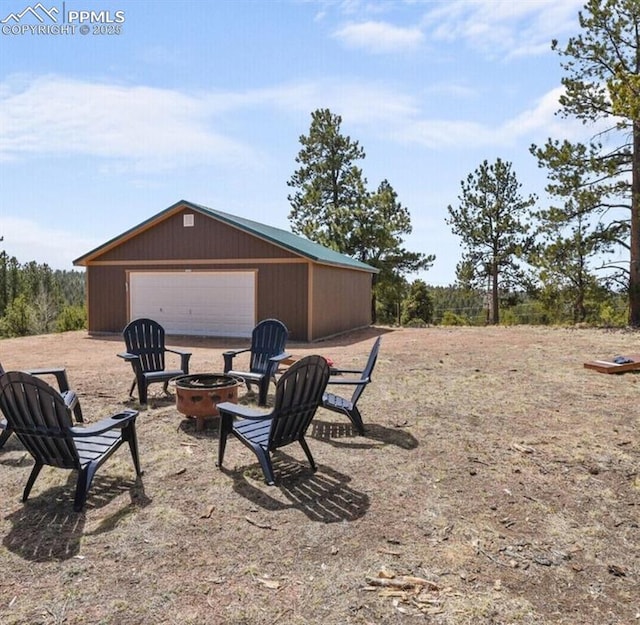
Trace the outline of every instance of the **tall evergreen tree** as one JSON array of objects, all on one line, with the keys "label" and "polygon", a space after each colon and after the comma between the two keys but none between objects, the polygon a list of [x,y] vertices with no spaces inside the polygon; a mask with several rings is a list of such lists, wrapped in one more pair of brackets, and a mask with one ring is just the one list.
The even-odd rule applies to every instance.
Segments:
[{"label": "tall evergreen tree", "polygon": [[491,301],[489,322],[499,324],[499,306],[500,288],[508,290],[515,285],[524,284],[525,278],[519,260],[527,253],[532,243],[530,234],[529,210],[538,199],[533,195],[523,199],[520,194],[520,185],[511,164],[498,158],[493,165],[486,160],[462,182],[459,208],[448,206],[449,217],[446,221],[452,228],[453,233],[461,237],[464,250],[462,260],[458,267],[458,281],[469,287],[482,287],[487,279],[490,286]]},{"label": "tall evergreen tree", "polygon": [[312,119],[308,137],[303,135],[299,138],[302,148],[295,160],[300,166],[286,184],[296,191],[287,197],[292,207],[289,216],[293,231],[321,244],[346,254],[353,254],[352,227],[354,216],[364,211],[367,199],[366,182],[356,162],[365,158],[365,153],[358,143],[341,134],[342,117],[331,113],[330,109],[318,109],[312,113]]},{"label": "tall evergreen tree", "polygon": [[[560,54],[565,75],[561,80],[566,92],[560,99],[562,116],[573,116],[587,124],[608,119],[610,126],[603,134],[601,125],[596,128],[601,138],[607,137],[612,148],[600,149],[599,159],[591,162],[598,171],[608,168],[607,177],[614,190],[612,195],[602,197],[612,205],[623,203],[630,211],[627,246],[629,254],[628,273],[629,321],[633,327],[640,327],[640,41],[640,2],[636,0],[588,0],[579,15],[580,34],[570,39],[563,49],[555,40],[551,46]],[[594,175],[595,184],[602,179]]]},{"label": "tall evergreen tree", "polygon": [[333,114],[327,108],[313,112],[309,135],[300,137],[302,148],[296,160],[301,166],[287,183],[297,191],[288,198],[292,206],[289,218],[292,223],[292,231],[379,269],[372,300],[372,319],[376,318],[376,294],[394,291],[382,287],[386,281],[395,282],[404,274],[428,268],[434,262],[434,256],[407,250],[403,245],[404,237],[412,232],[409,210],[400,203],[392,186],[387,180],[382,181],[374,194],[367,191],[361,169],[354,162],[365,157],[364,151],[357,142],[343,136],[340,131],[341,117]]},{"label": "tall evergreen tree", "polygon": [[550,182],[547,186],[547,191],[564,202],[562,206],[553,206],[539,211],[536,215],[542,242],[529,261],[538,269],[543,288],[539,295],[547,301],[548,307],[556,307],[565,300],[571,305],[573,322],[583,322],[587,316],[586,301],[590,295],[594,295],[602,289],[595,270],[606,267],[602,261],[596,263],[596,259],[613,250],[618,243],[623,245],[628,233],[627,223],[613,221],[605,225],[602,219],[609,208],[604,199],[612,189],[602,168],[608,165],[598,157],[600,148],[593,146],[565,143],[550,142],[542,149],[531,149],[541,164],[553,164],[549,171]]}]

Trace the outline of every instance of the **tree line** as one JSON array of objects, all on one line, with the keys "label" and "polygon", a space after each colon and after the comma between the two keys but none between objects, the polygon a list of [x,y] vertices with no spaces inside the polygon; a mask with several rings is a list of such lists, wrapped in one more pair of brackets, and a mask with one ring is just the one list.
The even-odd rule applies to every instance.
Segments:
[{"label": "tree line", "polygon": [[[446,288],[447,296],[481,302],[480,313],[486,323],[500,323],[502,311],[513,313],[518,307],[536,311],[534,315],[519,315],[548,322],[593,322],[640,327],[640,2],[636,0],[588,0],[578,17],[581,31],[563,47],[555,40],[550,45],[561,57],[563,91],[558,115],[575,118],[594,129],[592,140],[583,143],[550,137],[543,146],[531,145],[528,151],[547,172],[549,205],[541,207],[536,194],[524,196],[512,164],[500,158],[485,160],[462,181],[458,204],[448,206],[447,223],[461,241],[463,252],[456,269],[456,284]],[[423,280],[406,281],[409,274],[430,268],[436,257],[404,248],[403,237],[411,232],[410,211],[400,203],[389,181],[383,180],[375,191],[369,191],[359,163],[366,156],[361,145],[341,133],[342,118],[325,108],[313,112],[309,134],[299,138],[303,147],[295,161],[300,165],[287,184],[296,191],[288,197],[292,207],[289,217],[294,231],[379,269],[374,286],[374,320],[407,324],[432,323],[442,291],[429,287]],[[448,320],[454,322],[465,317],[449,310]]]},{"label": "tree line", "polygon": [[0,254],[0,336],[13,337],[81,329],[86,328],[85,281],[84,272],[77,271],[53,270],[46,264],[39,264],[33,261],[22,264],[3,250]]}]

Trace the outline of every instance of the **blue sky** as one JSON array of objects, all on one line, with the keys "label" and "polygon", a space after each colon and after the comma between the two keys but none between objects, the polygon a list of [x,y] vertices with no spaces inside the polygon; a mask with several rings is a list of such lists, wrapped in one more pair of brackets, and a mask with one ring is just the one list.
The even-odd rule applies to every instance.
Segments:
[{"label": "blue sky", "polygon": [[[461,245],[445,222],[448,204],[457,204],[461,181],[484,160],[510,160],[525,194],[536,193],[545,205],[545,175],[528,151],[532,143],[543,144],[548,137],[576,139],[586,134],[579,123],[556,116],[562,74],[559,55],[549,48],[553,37],[562,42],[579,31],[577,15],[584,2],[571,0],[486,0],[404,1],[388,0],[298,1],[294,0],[136,1],[46,0],[41,7],[58,10],[56,23],[75,27],[74,33],[53,34],[50,28],[37,34],[14,26],[55,24],[40,12],[42,23],[31,13],[6,21],[0,36],[0,232],[5,250],[22,262],[35,260],[58,269],[73,269],[72,260],[183,199],[290,230],[287,181],[295,170],[300,136],[308,132],[313,110],[326,107],[342,117],[342,132],[362,145],[367,157],[360,163],[371,191],[387,178],[412,216],[413,232],[404,242],[409,249],[437,255],[433,268],[417,276],[434,285],[453,284]],[[100,34],[117,24],[91,24],[89,34],[81,34],[77,10],[93,11],[113,21],[120,10],[120,34]],[[39,4],[13,0],[0,0],[0,21]]]}]

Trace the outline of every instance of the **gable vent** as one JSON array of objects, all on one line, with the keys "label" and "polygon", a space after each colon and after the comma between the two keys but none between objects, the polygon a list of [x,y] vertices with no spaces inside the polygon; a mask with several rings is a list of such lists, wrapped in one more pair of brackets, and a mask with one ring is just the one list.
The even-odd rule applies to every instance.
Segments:
[{"label": "gable vent", "polygon": [[183,227],[193,227],[194,225],[194,214],[184,214],[183,217]]}]

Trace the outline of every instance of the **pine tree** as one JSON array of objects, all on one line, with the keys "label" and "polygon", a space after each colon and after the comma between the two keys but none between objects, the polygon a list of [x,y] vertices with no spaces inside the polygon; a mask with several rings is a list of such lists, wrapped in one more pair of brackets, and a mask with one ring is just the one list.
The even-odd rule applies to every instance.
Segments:
[{"label": "pine tree", "polygon": [[450,218],[445,221],[452,226],[453,233],[461,237],[464,250],[462,260],[457,269],[458,281],[465,286],[481,288],[488,279],[490,286],[491,301],[489,322],[499,324],[499,301],[501,288],[507,291],[515,285],[524,283],[525,277],[518,260],[524,257],[532,245],[532,239],[530,235],[529,210],[535,203],[537,198],[532,195],[525,199],[520,194],[521,185],[512,169],[512,164],[498,159],[491,165],[486,160],[462,182],[459,208],[448,207]]}]

